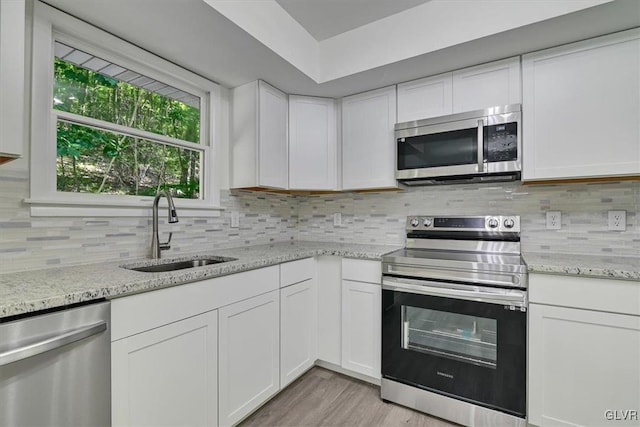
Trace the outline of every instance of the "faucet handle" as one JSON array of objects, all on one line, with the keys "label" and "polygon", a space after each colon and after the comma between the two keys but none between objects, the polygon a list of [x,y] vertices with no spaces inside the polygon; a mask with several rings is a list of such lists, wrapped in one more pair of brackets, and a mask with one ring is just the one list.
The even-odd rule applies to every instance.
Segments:
[{"label": "faucet handle", "polygon": [[173,232],[170,232],[169,235],[168,241],[164,243],[160,243],[159,246],[160,250],[166,250],[171,248],[170,244],[172,237]]}]

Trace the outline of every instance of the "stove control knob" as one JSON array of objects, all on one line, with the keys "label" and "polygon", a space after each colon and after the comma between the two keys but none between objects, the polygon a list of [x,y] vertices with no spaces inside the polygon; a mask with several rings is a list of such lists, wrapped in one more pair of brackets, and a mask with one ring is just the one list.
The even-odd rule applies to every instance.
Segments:
[{"label": "stove control knob", "polygon": [[410,221],[410,225],[413,227],[418,227],[420,223],[419,219],[417,218],[412,218]]},{"label": "stove control knob", "polygon": [[508,229],[510,229],[514,227],[515,226],[515,222],[513,218],[506,218],[504,221],[504,227]]},{"label": "stove control knob", "polygon": [[498,227],[499,225],[499,221],[495,218],[489,218],[487,222],[488,227],[492,229],[494,229]]},{"label": "stove control knob", "polygon": [[431,218],[425,218],[423,222],[423,224],[425,227],[429,227],[431,226],[433,222]]}]

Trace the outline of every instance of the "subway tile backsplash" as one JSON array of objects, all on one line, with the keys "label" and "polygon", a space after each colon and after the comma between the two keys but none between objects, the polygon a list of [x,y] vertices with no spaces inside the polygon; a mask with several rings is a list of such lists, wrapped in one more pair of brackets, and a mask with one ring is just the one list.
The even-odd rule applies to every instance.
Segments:
[{"label": "subway tile backsplash", "polygon": [[[523,251],[640,256],[640,235],[638,221],[640,206],[640,182],[600,183],[532,186],[516,183],[494,184],[473,184],[415,188],[403,191],[374,193],[345,193],[317,196],[292,196],[258,192],[227,190],[221,192],[221,203],[226,209],[219,218],[181,218],[178,224],[167,225],[161,216],[162,240],[170,230],[174,233],[171,250],[163,254],[166,258],[184,252],[206,251],[212,249],[293,240],[337,241],[351,243],[403,244],[405,217],[412,214],[436,214],[479,215],[495,213],[521,215]],[[26,171],[0,170],[0,272],[7,272],[148,256],[151,236],[151,218],[31,218],[23,199],[28,198],[28,175]],[[627,229],[623,232],[607,231],[607,210],[627,210]],[[545,230],[545,214],[547,210],[562,211],[562,228],[558,230]],[[233,211],[240,212],[240,228],[230,228],[230,216]],[[334,225],[334,213],[341,213],[342,225]]]}]

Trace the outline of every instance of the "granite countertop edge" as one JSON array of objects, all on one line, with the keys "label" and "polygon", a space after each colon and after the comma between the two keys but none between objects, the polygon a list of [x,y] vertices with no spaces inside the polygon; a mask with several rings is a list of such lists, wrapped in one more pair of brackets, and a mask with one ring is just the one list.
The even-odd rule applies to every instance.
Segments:
[{"label": "granite countertop edge", "polygon": [[569,254],[558,254],[524,253],[523,257],[527,265],[529,273],[551,274],[610,279],[614,279],[636,281],[640,281],[640,257],[620,257],[603,255]]},{"label": "granite countertop edge", "polygon": [[[139,259],[124,260],[4,274],[0,274],[0,319],[104,298],[109,299],[200,281],[316,256],[329,255],[368,260],[381,260],[382,255],[401,248],[393,245],[342,244],[310,242],[282,242],[273,244],[221,249],[167,257],[161,260]],[[123,267],[138,267],[183,260],[194,257],[203,258],[218,256],[236,258],[236,260],[223,263],[189,269],[158,273],[137,272]]]}]

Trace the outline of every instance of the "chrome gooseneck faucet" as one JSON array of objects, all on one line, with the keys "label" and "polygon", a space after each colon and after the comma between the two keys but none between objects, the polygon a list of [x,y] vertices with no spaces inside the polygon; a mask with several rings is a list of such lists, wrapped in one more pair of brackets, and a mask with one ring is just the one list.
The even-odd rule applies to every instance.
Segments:
[{"label": "chrome gooseneck faucet", "polygon": [[170,244],[172,236],[172,232],[170,232],[168,241],[164,243],[159,243],[158,216],[158,210],[159,200],[162,196],[166,197],[168,204],[168,223],[178,223],[178,218],[175,206],[172,198],[169,192],[162,190],[156,194],[153,204],[153,221],[152,219],[153,228],[151,248],[151,256],[153,259],[157,259],[161,258],[161,251],[164,250],[170,249]]}]

